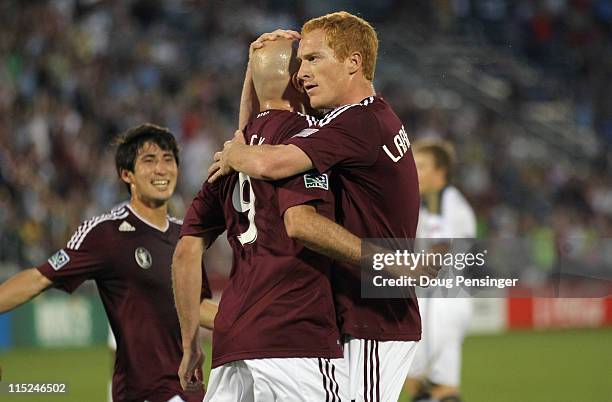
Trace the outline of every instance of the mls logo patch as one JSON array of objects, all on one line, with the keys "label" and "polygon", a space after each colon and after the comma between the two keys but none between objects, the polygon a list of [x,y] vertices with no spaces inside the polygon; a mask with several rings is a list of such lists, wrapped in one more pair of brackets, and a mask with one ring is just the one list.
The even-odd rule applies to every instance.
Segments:
[{"label": "mls logo patch", "polygon": [[67,264],[70,260],[70,258],[66,252],[62,249],[61,249],[53,255],[48,259],[48,262],[52,268],[56,271],[57,271]]},{"label": "mls logo patch", "polygon": [[152,265],[152,257],[150,253],[146,248],[142,247],[138,247],[135,251],[135,258],[138,265],[143,269],[149,269]]},{"label": "mls logo patch", "polygon": [[309,128],[305,129],[304,129],[293,136],[294,137],[307,137],[319,131],[319,129]]},{"label": "mls logo patch", "polygon": [[320,188],[325,190],[329,190],[328,181],[328,174],[320,174],[322,175],[309,173],[304,175],[305,188]]}]

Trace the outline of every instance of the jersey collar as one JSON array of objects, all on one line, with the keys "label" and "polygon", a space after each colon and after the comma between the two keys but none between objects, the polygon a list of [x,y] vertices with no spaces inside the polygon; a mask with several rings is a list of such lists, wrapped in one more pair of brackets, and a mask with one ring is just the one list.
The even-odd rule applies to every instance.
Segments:
[{"label": "jersey collar", "polygon": [[165,233],[168,231],[170,224],[169,225],[169,221],[166,217],[166,223],[164,228],[163,229],[156,226],[148,221],[144,218],[139,215],[131,206],[132,205],[126,204],[127,207],[132,213],[137,218],[142,222],[147,225],[155,229],[160,232]]}]

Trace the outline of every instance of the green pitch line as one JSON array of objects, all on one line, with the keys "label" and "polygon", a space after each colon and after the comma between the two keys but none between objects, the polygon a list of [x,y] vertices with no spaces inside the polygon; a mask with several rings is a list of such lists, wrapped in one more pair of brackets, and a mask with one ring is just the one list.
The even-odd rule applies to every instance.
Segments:
[{"label": "green pitch line", "polygon": [[1,395],[0,400],[8,402],[70,401],[79,402],[85,401],[100,402],[107,402],[106,396],[110,374],[112,369],[111,352],[105,347],[97,347],[93,348],[65,349],[19,349],[8,352],[0,353],[0,365],[2,369],[2,382],[54,382],[67,384],[68,393],[64,395]]},{"label": "green pitch line", "polygon": [[601,330],[583,330],[535,332],[517,332],[495,337],[471,337],[466,339],[464,352],[465,360],[464,380],[466,401],[525,402],[612,402],[612,328]]},{"label": "green pitch line", "polygon": [[[543,332],[520,332],[491,336],[471,336],[466,339],[464,350],[464,394],[466,402],[612,402],[612,383],[609,379],[612,366],[612,328],[601,330],[582,330]],[[38,349],[21,349],[0,353],[3,381],[40,382],[66,382],[71,391],[65,396],[8,397],[1,395],[0,401],[35,402],[43,401],[83,402],[105,402],[108,383],[112,366],[110,353],[105,346],[91,348],[42,350]],[[210,364],[210,345],[206,345],[207,364],[206,372],[208,376]],[[402,397],[401,402],[407,402],[408,398]]]},{"label": "green pitch line", "polygon": [[[113,366],[112,355],[107,346],[96,346],[98,347],[67,349],[18,349],[6,352],[0,352],[0,366],[2,370],[2,382],[58,382],[67,384],[69,391],[66,395],[40,395],[32,396],[24,395],[14,396],[0,395],[0,402],[44,402],[48,401],[75,402],[108,402],[107,394]],[[207,377],[210,370],[210,344],[205,344],[206,361],[205,370]]]},{"label": "green pitch line", "polygon": [[[466,339],[464,346],[463,395],[466,402],[612,402],[612,382],[610,378],[612,371],[612,328],[600,330],[581,330],[534,332],[512,332],[504,335],[486,336],[471,336]],[[402,397],[401,402],[409,402],[408,397]]]}]

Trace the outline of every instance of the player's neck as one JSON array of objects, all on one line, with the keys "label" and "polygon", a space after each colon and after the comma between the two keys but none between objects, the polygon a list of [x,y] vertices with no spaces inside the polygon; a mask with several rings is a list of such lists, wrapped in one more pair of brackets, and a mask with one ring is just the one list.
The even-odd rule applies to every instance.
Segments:
[{"label": "player's neck", "polygon": [[433,213],[439,213],[440,209],[440,194],[446,186],[446,183],[436,183],[431,189],[431,190],[424,193],[422,197],[428,210]]},{"label": "player's neck", "polygon": [[133,196],[130,201],[129,206],[140,218],[146,220],[146,222],[161,230],[165,230],[168,224],[167,215],[167,202],[160,203],[156,202],[144,201],[137,197]]},{"label": "player's neck", "polygon": [[433,181],[431,189],[431,191],[437,194],[438,194],[444,190],[444,188],[448,186],[448,184],[445,179],[444,179],[440,177],[438,180],[431,180]]},{"label": "player's neck", "polygon": [[266,100],[261,103],[259,113],[267,110],[284,110],[292,112],[295,110],[290,101],[282,99],[278,99],[276,100]]},{"label": "player's neck", "polygon": [[430,213],[439,213],[440,207],[440,203],[439,192],[432,191],[427,193],[423,194],[422,198],[425,205],[427,209]]},{"label": "player's neck", "polygon": [[342,98],[341,102],[335,107],[340,107],[349,104],[355,104],[359,103],[366,98],[371,96],[375,96],[376,94],[373,83],[364,79],[360,79],[355,81],[349,91],[347,91],[346,96]]}]

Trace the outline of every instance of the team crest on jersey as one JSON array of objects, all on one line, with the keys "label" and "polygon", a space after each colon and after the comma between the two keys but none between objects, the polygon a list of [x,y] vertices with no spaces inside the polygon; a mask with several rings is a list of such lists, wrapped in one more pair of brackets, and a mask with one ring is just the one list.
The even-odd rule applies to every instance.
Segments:
[{"label": "team crest on jersey", "polygon": [[304,175],[305,188],[320,188],[325,190],[329,190],[328,181],[328,174],[316,174],[308,173]]},{"label": "team crest on jersey", "polygon": [[293,137],[307,137],[319,131],[319,129],[311,128],[306,128],[294,135]]},{"label": "team crest on jersey", "polygon": [[149,269],[152,265],[152,257],[150,253],[146,248],[142,247],[138,247],[135,251],[135,258],[138,265],[143,269]]},{"label": "team crest on jersey", "polygon": [[56,271],[57,271],[66,265],[70,260],[70,258],[66,252],[62,249],[58,251],[48,259],[48,262],[52,268]]}]

